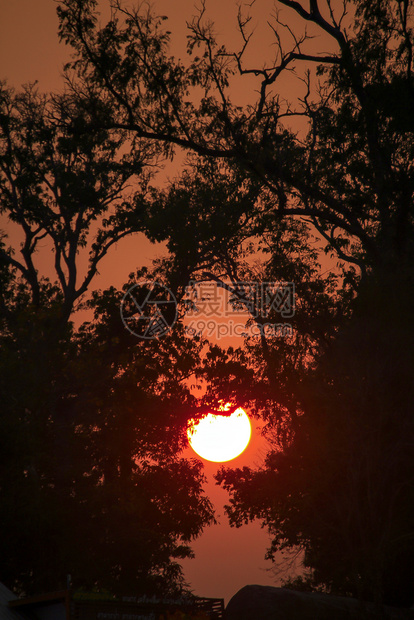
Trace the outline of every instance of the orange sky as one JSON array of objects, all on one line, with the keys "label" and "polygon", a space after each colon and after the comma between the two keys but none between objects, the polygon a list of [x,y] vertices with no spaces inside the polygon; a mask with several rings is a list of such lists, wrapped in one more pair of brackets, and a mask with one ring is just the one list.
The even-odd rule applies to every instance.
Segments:
[{"label": "orange sky", "polygon": [[[257,583],[265,585],[279,583],[272,575],[264,570],[272,565],[264,560],[268,537],[258,524],[252,524],[236,530],[230,529],[223,514],[223,505],[227,499],[226,492],[214,486],[213,475],[219,466],[205,461],[205,470],[209,480],[207,488],[217,508],[220,524],[209,528],[194,545],[196,559],[184,562],[185,574],[196,594],[203,596],[223,597],[227,600],[240,588],[248,584]],[[18,88],[21,84],[38,80],[40,91],[60,89],[61,80],[60,73],[63,62],[68,59],[68,49],[58,44],[55,0],[0,0],[0,79],[6,78],[10,84]],[[140,234],[131,239],[124,240],[113,249],[101,264],[99,277],[93,282],[92,289],[112,285],[121,286],[131,271],[145,263],[149,262],[156,253],[162,252],[162,247],[155,248]],[[158,0],[155,4],[161,13],[170,15],[169,29],[173,32],[174,53],[178,56],[185,52],[185,23],[194,12],[193,0]],[[217,21],[217,30],[227,43],[236,47],[239,41],[234,25],[238,4],[231,0],[210,0],[207,4],[209,14]],[[249,448],[229,465],[240,466],[260,463],[266,445],[255,429]],[[267,30],[257,21],[261,12],[266,19],[273,6],[273,0],[260,0],[255,8],[257,35],[266,54],[271,40]],[[247,95],[243,84],[238,84],[235,93],[242,104]],[[187,455],[191,457],[196,456],[189,447]],[[286,80],[286,89],[290,89],[290,82]],[[257,62],[261,64],[262,58],[258,57]]]}]

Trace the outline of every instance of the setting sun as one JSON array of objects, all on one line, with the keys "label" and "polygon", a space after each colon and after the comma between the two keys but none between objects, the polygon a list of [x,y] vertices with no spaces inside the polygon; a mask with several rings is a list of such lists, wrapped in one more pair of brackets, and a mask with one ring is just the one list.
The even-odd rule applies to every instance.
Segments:
[{"label": "setting sun", "polygon": [[189,442],[193,450],[204,459],[215,462],[223,462],[231,460],[240,455],[245,449],[249,443],[251,435],[251,426],[249,418],[242,408],[239,408],[230,415],[208,414],[198,422],[191,421],[187,433]]}]

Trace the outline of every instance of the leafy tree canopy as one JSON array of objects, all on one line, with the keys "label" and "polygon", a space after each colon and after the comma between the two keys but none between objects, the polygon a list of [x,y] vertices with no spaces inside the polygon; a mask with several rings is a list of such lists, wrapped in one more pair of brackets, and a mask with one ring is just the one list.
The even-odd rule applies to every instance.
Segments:
[{"label": "leafy tree canopy", "polygon": [[[390,576],[399,562],[413,575],[400,544],[412,544],[412,523],[407,512],[412,494],[412,461],[406,436],[412,436],[409,408],[412,392],[411,328],[409,317],[413,296],[413,150],[412,5],[411,1],[357,0],[351,3],[278,1],[276,6],[286,11],[271,17],[276,53],[272,59],[261,49],[256,67],[244,61],[254,39],[248,15],[238,14],[243,47],[235,52],[219,42],[203,10],[190,24],[187,62],[175,60],[169,52],[169,37],[159,17],[114,3],[114,18],[103,29],[98,27],[95,1],[60,2],[61,38],[74,49],[74,62],[68,67],[72,96],[82,101],[86,84],[106,106],[106,124],[164,144],[167,151],[177,144],[211,160],[201,160],[164,194],[153,199],[153,210],[162,212],[167,222],[166,231],[148,221],[153,237],[168,239],[172,259],[163,267],[182,278],[190,273],[231,285],[237,295],[236,281],[254,275],[259,281],[292,279],[299,286],[293,338],[283,341],[265,337],[246,344],[242,359],[256,370],[250,393],[274,431],[274,448],[261,471],[226,471],[218,477],[232,493],[230,515],[235,524],[249,518],[261,518],[274,534],[274,549],[300,544],[305,550],[305,563],[314,570],[313,581],[335,591],[397,602],[406,601],[408,589]],[[257,94],[242,108],[232,102],[232,78],[239,74],[256,78]],[[342,279],[323,278],[317,273],[320,247],[337,258],[343,267]],[[295,67],[302,79],[303,92],[290,98],[279,88],[285,73]],[[322,49],[306,33],[306,24],[324,37]],[[247,258],[253,252],[262,251],[265,259],[254,268]],[[294,14],[303,21],[303,30],[283,25]],[[221,358],[221,373],[230,359]]]},{"label": "leafy tree canopy", "polygon": [[[59,105],[61,135],[73,136],[82,118],[79,135],[129,147],[126,163],[113,172],[104,146],[95,151],[115,175],[117,191],[122,191],[126,169],[133,173],[143,165],[142,144],[155,156],[172,156],[177,146],[194,152],[183,175],[163,191],[149,188],[120,211],[120,226],[132,222],[154,240],[167,240],[170,256],[156,265],[154,275],[166,277],[180,297],[189,277],[211,280],[229,288],[237,301],[241,299],[238,281],[295,281],[297,305],[289,339],[265,335],[247,339],[243,350],[223,352],[214,347],[206,357],[205,369],[209,382],[206,400],[211,403],[222,394],[241,400],[263,416],[273,445],[262,468],[222,471],[218,477],[231,494],[229,514],[234,525],[258,517],[274,534],[270,556],[279,548],[302,547],[311,586],[396,604],[412,603],[413,500],[412,425],[412,328],[410,315],[413,297],[413,40],[411,0],[335,2],[280,0],[275,4],[285,11],[271,17],[276,53],[271,58],[261,49],[257,66],[248,66],[246,55],[255,42],[248,14],[239,13],[240,49],[235,51],[220,43],[203,7],[189,25],[188,60],[176,60],[171,54],[163,19],[144,9],[129,9],[114,0],[111,20],[103,28],[99,25],[96,0],[62,0],[59,4],[60,38],[73,48],[73,60],[66,68],[66,92]],[[252,87],[249,103],[241,107],[232,101],[233,77],[240,76]],[[303,89],[289,98],[281,87],[284,74],[296,68]],[[30,285],[30,261],[16,265],[9,252],[3,281],[10,282],[10,269],[16,268]],[[320,268],[322,250],[339,263],[330,274]],[[5,197],[16,182],[8,169],[6,143]],[[305,33],[306,24],[322,35],[321,47]],[[70,244],[56,247],[56,256],[70,255]],[[30,176],[29,187],[44,188],[46,182]],[[304,27],[292,26],[284,25],[291,15],[299,19]],[[43,188],[33,191],[34,213]],[[251,322],[262,323],[254,305]],[[107,244],[104,227],[96,243]],[[29,248],[38,230],[29,231]],[[34,175],[31,154],[27,174]],[[13,202],[8,212],[20,214]],[[110,221],[117,236],[117,219]],[[93,186],[91,205],[99,187]]]}]

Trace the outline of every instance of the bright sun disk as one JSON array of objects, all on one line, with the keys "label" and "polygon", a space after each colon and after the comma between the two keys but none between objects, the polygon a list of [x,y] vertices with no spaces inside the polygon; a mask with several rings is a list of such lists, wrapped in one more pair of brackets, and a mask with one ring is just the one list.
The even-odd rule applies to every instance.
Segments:
[{"label": "bright sun disk", "polygon": [[239,408],[230,415],[220,415],[209,413],[199,421],[190,420],[190,425],[187,431],[188,440],[193,450],[204,459],[215,462],[223,462],[231,460],[240,455],[245,449],[250,441],[251,433],[251,426],[250,421],[246,413],[242,408]]}]

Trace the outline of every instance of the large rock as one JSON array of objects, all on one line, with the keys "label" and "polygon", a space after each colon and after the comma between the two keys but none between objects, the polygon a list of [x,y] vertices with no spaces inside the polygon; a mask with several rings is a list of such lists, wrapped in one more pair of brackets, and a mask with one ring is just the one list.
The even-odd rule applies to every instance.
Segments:
[{"label": "large rock", "polygon": [[9,607],[9,602],[17,599],[16,595],[15,595],[2,583],[0,583],[0,620],[24,620],[25,617],[23,616],[17,611]]},{"label": "large rock", "polygon": [[[268,586],[250,585],[244,587],[235,594],[229,602],[225,611],[225,620],[378,620],[378,615],[371,604],[364,604],[354,599],[334,596],[318,593],[306,593]],[[414,620],[414,611],[386,607],[384,620]]]}]

